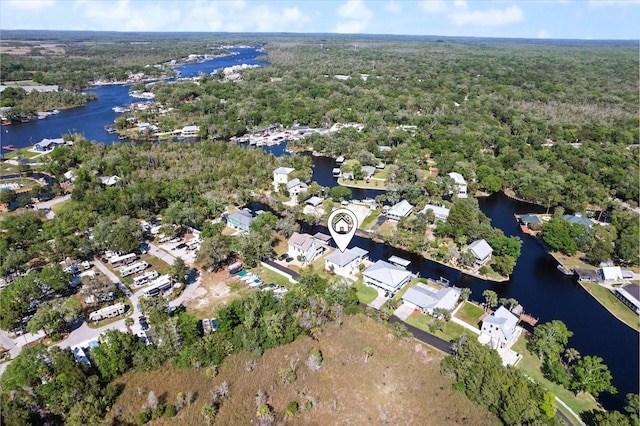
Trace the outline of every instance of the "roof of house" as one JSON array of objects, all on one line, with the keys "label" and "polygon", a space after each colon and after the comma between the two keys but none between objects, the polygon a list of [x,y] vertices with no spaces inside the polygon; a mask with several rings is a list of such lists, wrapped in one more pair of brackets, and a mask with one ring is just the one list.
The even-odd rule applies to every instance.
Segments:
[{"label": "roof of house", "polygon": [[344,267],[350,263],[354,260],[360,258],[368,253],[368,251],[356,247],[352,249],[347,249],[343,252],[336,250],[327,256],[325,260],[334,264],[340,267]]},{"label": "roof of house", "polygon": [[592,220],[588,218],[584,217],[579,213],[577,213],[573,215],[566,214],[562,216],[563,219],[568,221],[571,223],[579,224],[584,226],[587,227],[591,227],[593,224]]},{"label": "roof of house", "polygon": [[376,170],[374,166],[363,166],[362,165],[361,170],[365,176],[373,176]]},{"label": "roof of house", "polygon": [[622,287],[618,287],[617,291],[625,293],[634,298],[635,298],[636,301],[640,301],[640,285],[636,284],[628,284]]},{"label": "roof of house", "polygon": [[483,239],[477,240],[473,242],[468,246],[468,250],[472,252],[477,259],[483,259],[492,254],[493,250],[489,244]]},{"label": "roof of house", "polygon": [[434,212],[435,216],[448,217],[450,210],[449,208],[442,206],[435,205],[431,204],[426,204],[425,207],[418,213],[425,214],[429,209]]},{"label": "roof of house", "polygon": [[112,186],[116,184],[120,181],[122,180],[119,176],[115,175],[111,176],[106,176],[100,177],[101,182],[105,185],[108,186]]},{"label": "roof of house", "polygon": [[282,174],[287,175],[295,170],[296,169],[285,167],[278,167],[274,172],[274,174]]},{"label": "roof of house", "polygon": [[288,245],[294,246],[305,253],[313,245],[314,241],[314,237],[309,234],[303,233],[305,234],[297,233],[299,232],[294,232],[288,241]]},{"label": "roof of house", "polygon": [[54,138],[52,139],[46,138],[43,139],[39,142],[35,144],[42,147],[44,147],[52,145],[60,145],[65,143],[63,138],[59,137],[61,138]]},{"label": "roof of house", "polygon": [[414,286],[409,288],[402,298],[406,301],[414,304],[423,309],[435,309],[439,307],[450,309],[453,307],[460,296],[460,291],[451,287],[447,287],[437,290],[434,289],[422,283],[419,283]]},{"label": "roof of house", "polygon": [[392,286],[397,287],[411,275],[411,273],[405,269],[394,265],[382,260],[379,260],[363,272],[363,275]]},{"label": "roof of house", "polygon": [[315,196],[313,196],[308,199],[307,199],[305,203],[310,205],[314,207],[316,207],[321,204],[322,204],[323,200],[323,198]]},{"label": "roof of house", "polygon": [[329,235],[319,232],[317,232],[317,233],[313,235],[313,237],[324,242],[328,242],[330,241],[332,237]]},{"label": "roof of house", "polygon": [[541,223],[541,222],[538,216],[533,214],[523,214],[521,215],[520,216],[520,221],[525,224],[532,223]]},{"label": "roof of house", "polygon": [[507,340],[510,339],[512,334],[516,327],[518,322],[518,318],[513,314],[507,310],[504,306],[500,306],[494,313],[486,317],[482,320],[484,326],[484,323],[492,324],[498,326]]},{"label": "roof of house", "polygon": [[399,217],[404,217],[408,215],[414,207],[414,206],[410,204],[407,200],[403,200],[391,207],[387,214],[388,215]]},{"label": "roof of house", "polygon": [[452,172],[448,174],[455,182],[457,184],[462,185],[466,185],[466,182],[463,176],[459,173],[455,172]]},{"label": "roof of house", "polygon": [[411,262],[411,261],[400,257],[395,255],[393,255],[387,259],[390,263],[398,265],[406,268]]},{"label": "roof of house", "polygon": [[230,219],[240,224],[244,225],[249,226],[253,220],[254,219],[252,214],[249,211],[243,210],[238,211],[238,212],[231,214],[227,217],[227,223]]},{"label": "roof of house", "polygon": [[289,181],[288,181],[286,185],[289,190],[297,186],[298,186],[301,188],[305,188],[309,187],[303,182],[299,180],[301,179],[296,178]]},{"label": "roof of house", "polygon": [[600,272],[602,277],[605,281],[612,280],[621,280],[623,277],[622,272],[620,267],[615,266],[613,267],[604,267],[600,269]]}]

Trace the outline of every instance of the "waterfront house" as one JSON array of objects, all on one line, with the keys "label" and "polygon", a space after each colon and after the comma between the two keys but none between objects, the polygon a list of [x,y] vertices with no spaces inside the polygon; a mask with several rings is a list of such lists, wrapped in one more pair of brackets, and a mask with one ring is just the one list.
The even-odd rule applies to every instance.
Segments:
[{"label": "waterfront house", "polygon": [[295,259],[299,259],[304,263],[311,263],[325,251],[326,245],[319,239],[309,234],[294,232],[288,241],[288,255]]},{"label": "waterfront house", "polygon": [[288,192],[291,197],[296,197],[299,193],[304,192],[308,189],[308,188],[307,184],[301,181],[297,178],[289,181],[286,184]]},{"label": "waterfront house", "polygon": [[397,221],[401,220],[401,219],[409,216],[413,210],[414,206],[410,204],[407,200],[403,200],[398,203],[392,206],[386,214],[387,219]]},{"label": "waterfront house", "polygon": [[453,287],[445,287],[437,290],[422,283],[419,283],[408,289],[402,298],[402,303],[419,310],[426,314],[433,315],[433,311],[438,308],[445,309],[449,311],[453,310],[460,297],[461,291]]},{"label": "waterfront house", "polygon": [[636,284],[629,284],[622,287],[615,288],[613,291],[614,295],[626,305],[633,311],[637,314],[640,314],[640,286]]},{"label": "waterfront house", "polygon": [[608,267],[602,267],[597,271],[599,275],[599,280],[604,283],[612,283],[619,282],[623,280],[623,276],[621,268],[616,266],[612,266]]},{"label": "waterfront house", "polygon": [[379,260],[363,272],[363,281],[365,285],[376,287],[388,293],[392,296],[411,280],[411,273],[405,269],[382,260]]},{"label": "waterfront house", "polygon": [[494,313],[485,317],[482,321],[481,333],[478,340],[483,344],[487,344],[494,349],[508,349],[517,341],[521,334],[522,330],[518,325],[518,318],[512,313],[507,310],[504,306],[500,306]]},{"label": "waterfront house", "polygon": [[241,210],[237,212],[229,215],[228,215],[226,220],[229,227],[233,229],[242,231],[249,232],[251,223],[254,218],[250,212],[246,210]]},{"label": "waterfront house", "polygon": [[323,202],[323,198],[315,196],[313,196],[311,197],[305,201],[305,204],[309,205],[313,207],[317,207],[321,205]]},{"label": "waterfront house", "polygon": [[40,152],[44,152],[52,150],[58,146],[66,144],[65,143],[63,138],[56,138],[52,139],[44,138],[39,142],[34,145],[35,150]]},{"label": "waterfront house", "polygon": [[467,183],[464,178],[460,173],[452,172],[447,175],[453,179],[454,183],[454,187],[452,195],[456,195],[459,198],[467,198]]},{"label": "waterfront house", "polygon": [[585,217],[580,213],[575,213],[574,215],[566,214],[562,216],[562,220],[563,219],[573,224],[579,224],[587,228],[589,228],[593,226],[593,221],[590,219]]},{"label": "waterfront house", "polygon": [[450,212],[450,209],[444,206],[435,205],[431,204],[426,204],[425,207],[418,213],[426,214],[428,210],[432,210],[435,216],[436,220],[445,221],[447,220]]},{"label": "waterfront house", "polygon": [[357,274],[360,266],[367,257],[369,251],[356,247],[351,249],[347,249],[343,252],[336,250],[325,258],[325,270],[336,274],[343,277],[349,277]]},{"label": "waterfront house", "polygon": [[361,169],[362,174],[364,179],[366,180],[371,178],[374,175],[375,171],[376,168],[373,166],[362,166]]},{"label": "waterfront house", "polygon": [[277,191],[280,185],[286,185],[289,180],[288,175],[296,169],[285,167],[278,167],[273,173],[273,180],[274,190]]},{"label": "waterfront house", "polygon": [[481,266],[485,264],[490,260],[493,250],[489,244],[483,239],[472,242],[468,247],[467,250],[473,254],[476,259],[475,263],[477,266]]},{"label": "waterfront house", "polygon": [[181,137],[184,138],[191,138],[198,137],[199,131],[200,130],[199,126],[193,125],[189,125],[191,126],[184,126],[181,131]]}]

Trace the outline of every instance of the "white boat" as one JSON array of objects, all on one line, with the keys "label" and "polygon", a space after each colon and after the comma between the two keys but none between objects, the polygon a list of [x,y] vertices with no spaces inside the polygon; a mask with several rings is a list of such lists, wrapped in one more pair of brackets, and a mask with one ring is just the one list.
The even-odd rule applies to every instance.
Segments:
[{"label": "white boat", "polygon": [[340,164],[344,163],[345,159],[345,157],[344,156],[340,156],[336,158],[336,164]]},{"label": "white boat", "polygon": [[340,168],[333,168],[332,173],[333,177],[335,178],[339,178],[341,176],[341,172]]}]

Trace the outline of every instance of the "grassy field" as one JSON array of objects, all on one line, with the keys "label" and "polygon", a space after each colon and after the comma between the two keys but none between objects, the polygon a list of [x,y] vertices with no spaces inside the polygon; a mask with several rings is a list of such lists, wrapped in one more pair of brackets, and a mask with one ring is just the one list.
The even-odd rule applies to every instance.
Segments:
[{"label": "grassy field", "polygon": [[283,285],[289,288],[292,284],[286,277],[271,270],[261,266],[257,267],[250,270],[259,277],[265,284],[274,283],[277,285]]},{"label": "grassy field", "polygon": [[625,305],[607,288],[596,283],[586,282],[580,282],[580,285],[588,292],[611,313],[618,319],[637,331],[640,331],[640,319],[638,315]]},{"label": "grassy field", "polygon": [[368,182],[364,180],[347,180],[342,178],[338,178],[337,183],[343,186],[355,188],[370,189],[386,189],[386,185],[384,180],[380,180],[376,178],[371,178]]},{"label": "grassy field", "polygon": [[381,209],[377,209],[372,211],[371,212],[363,221],[359,228],[365,230],[367,230],[371,228],[376,222],[381,212]]},{"label": "grassy field", "polygon": [[522,335],[512,349],[523,356],[521,360],[516,366],[520,369],[528,376],[538,383],[539,383],[552,392],[570,407],[574,411],[578,414],[582,412],[598,408],[595,400],[589,395],[582,394],[578,397],[575,397],[574,393],[544,378],[540,370],[541,366],[541,362],[538,357],[530,353],[526,346],[526,336]]},{"label": "grassy field", "polygon": [[354,285],[357,290],[357,294],[358,298],[361,303],[368,304],[372,302],[376,298],[378,294],[374,288],[367,286],[363,283],[360,278]]},{"label": "grassy field", "polygon": [[409,324],[422,330],[435,335],[440,338],[449,341],[457,338],[464,334],[472,338],[478,338],[475,334],[469,330],[459,325],[452,322],[446,322],[444,330],[433,332],[429,329],[429,322],[433,319],[429,315],[417,313],[413,313],[406,321]]},{"label": "grassy field", "polygon": [[460,319],[471,325],[471,326],[479,328],[480,318],[484,313],[484,310],[480,307],[469,302],[465,302],[464,306],[457,312],[455,316]]},{"label": "grassy field", "polygon": [[[230,386],[229,395],[223,401],[213,424],[220,425],[236,424],[241,425],[254,424],[256,411],[255,396],[261,389],[268,394],[268,403],[276,413],[275,424],[325,425],[330,424],[368,425],[373,424],[439,425],[448,424],[493,425],[501,424],[495,416],[451,388],[451,381],[440,374],[439,365],[442,355],[412,339],[397,339],[384,326],[362,315],[346,318],[340,331],[332,324],[327,325],[316,342],[310,338],[301,338],[292,344],[269,350],[257,359],[250,353],[234,354],[220,366],[219,373],[215,378],[208,378],[204,370],[180,370],[167,365],[158,371],[128,373],[117,381],[125,387],[107,416],[110,421],[117,416],[120,423],[135,423],[135,416],[146,403],[148,393],[153,390],[161,403],[175,403],[177,392],[190,391],[194,393],[194,402],[179,412],[176,418],[154,420],[153,425],[202,425],[206,423],[200,413],[204,403],[211,400],[211,391],[225,380]],[[313,372],[305,366],[309,347],[318,347],[324,356],[320,371]],[[316,401],[316,405],[300,410],[293,418],[285,420],[284,414],[287,404],[296,400],[302,408],[307,401]],[[288,368],[296,364],[297,379],[292,384],[283,384],[278,377],[279,368]],[[373,355],[366,361],[363,353],[364,347],[371,347]],[[258,365],[249,373],[245,366],[253,359]]]}]

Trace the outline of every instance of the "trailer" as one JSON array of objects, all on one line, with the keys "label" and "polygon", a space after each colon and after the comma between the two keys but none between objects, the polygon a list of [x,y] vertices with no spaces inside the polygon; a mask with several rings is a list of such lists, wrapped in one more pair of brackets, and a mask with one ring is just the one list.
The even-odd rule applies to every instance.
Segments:
[{"label": "trailer", "polygon": [[228,268],[229,275],[235,275],[239,273],[239,272],[243,270],[243,264],[240,262],[236,262],[228,267]]},{"label": "trailer", "polygon": [[157,271],[153,270],[147,272],[143,274],[133,278],[133,286],[135,287],[139,287],[143,285],[148,283],[148,282],[156,279],[159,275]]},{"label": "trailer", "polygon": [[128,266],[126,266],[120,269],[120,273],[122,277],[124,277],[140,272],[144,271],[149,265],[146,261],[141,261]]},{"label": "trailer", "polygon": [[173,284],[172,278],[168,275],[163,275],[158,278],[152,282],[150,287],[144,290],[144,295],[147,297],[156,297],[161,293],[165,291],[170,289]]},{"label": "trailer", "polygon": [[115,268],[118,267],[131,264],[132,263],[136,260],[137,256],[135,253],[130,253],[120,256],[112,256],[110,260],[111,265]]},{"label": "trailer", "polygon": [[92,312],[89,316],[90,321],[99,321],[103,319],[112,318],[120,315],[125,312],[125,307],[124,303],[120,302],[119,303],[112,305],[106,307],[99,310]]}]

